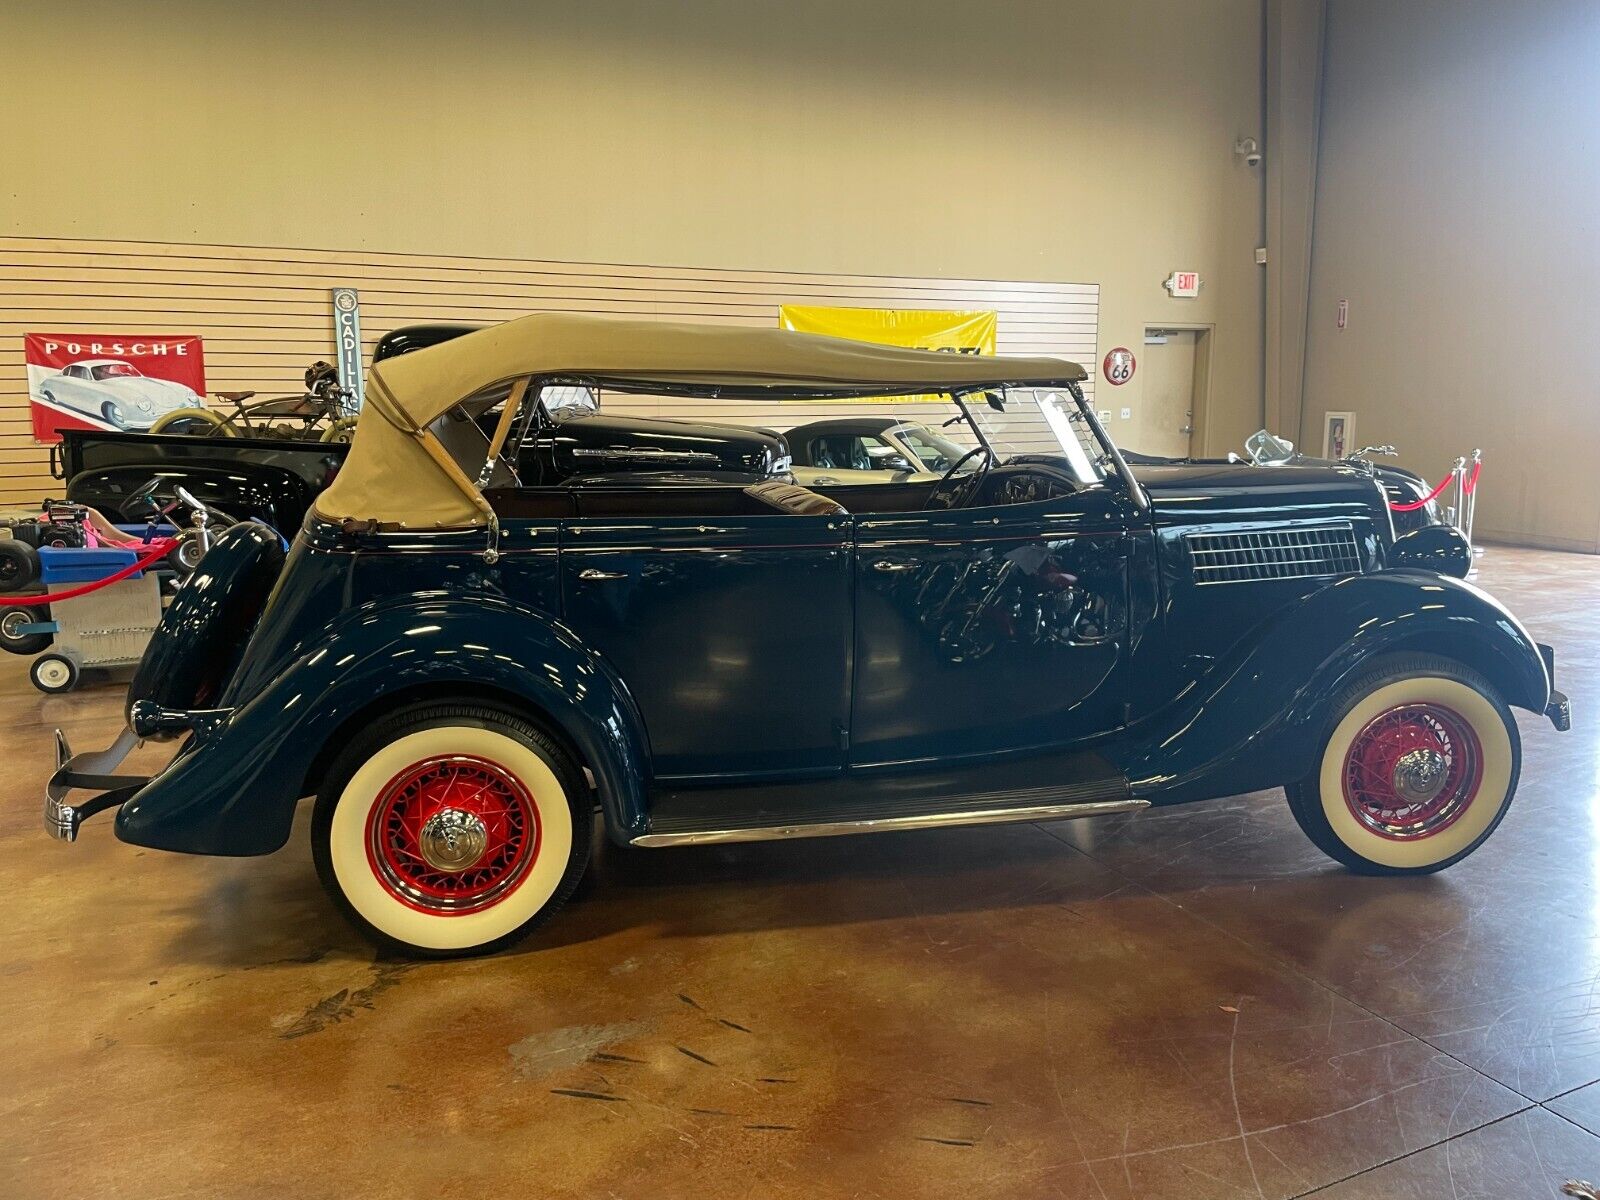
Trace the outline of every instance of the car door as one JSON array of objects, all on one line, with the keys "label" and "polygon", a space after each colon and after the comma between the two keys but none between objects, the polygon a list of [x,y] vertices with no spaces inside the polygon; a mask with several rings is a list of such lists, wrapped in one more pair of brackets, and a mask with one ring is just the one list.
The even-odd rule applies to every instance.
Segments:
[{"label": "car door", "polygon": [[89,378],[88,368],[73,364],[64,368],[56,386],[50,389],[57,401],[86,412],[97,412],[94,394],[86,382]]},{"label": "car door", "polygon": [[851,762],[857,766],[947,759],[1069,744],[1120,725],[1126,690],[1122,669],[1128,647],[1130,558],[1134,550],[1134,509],[1118,490],[1096,487],[1050,500],[982,508],[857,517],[855,673],[851,729]]},{"label": "car door", "polygon": [[563,524],[561,546],[563,608],[567,622],[619,675],[642,712],[656,777],[685,780],[837,773],[844,766],[852,598],[849,518],[792,514],[638,519],[579,519]]}]

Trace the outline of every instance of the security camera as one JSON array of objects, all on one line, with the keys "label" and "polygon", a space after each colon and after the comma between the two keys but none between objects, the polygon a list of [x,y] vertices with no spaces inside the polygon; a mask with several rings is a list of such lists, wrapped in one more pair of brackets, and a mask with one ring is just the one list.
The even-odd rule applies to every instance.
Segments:
[{"label": "security camera", "polygon": [[1263,157],[1256,139],[1249,137],[1244,137],[1236,141],[1234,149],[1236,155],[1240,156],[1247,166],[1255,167],[1260,165]]}]

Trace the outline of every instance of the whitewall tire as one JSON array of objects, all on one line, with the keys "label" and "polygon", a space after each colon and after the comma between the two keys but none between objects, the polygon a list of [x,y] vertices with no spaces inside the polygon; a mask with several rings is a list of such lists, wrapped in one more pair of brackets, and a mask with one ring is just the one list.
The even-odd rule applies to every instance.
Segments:
[{"label": "whitewall tire", "polygon": [[1392,656],[1374,665],[1341,692],[1332,705],[1315,767],[1306,778],[1286,788],[1291,810],[1304,831],[1324,852],[1355,871],[1378,874],[1423,874],[1443,869],[1475,850],[1492,832],[1511,804],[1520,771],[1520,739],[1513,715],[1487,680],[1449,659],[1417,654]]},{"label": "whitewall tire", "polygon": [[589,860],[591,809],[578,767],[552,738],[520,718],[475,705],[434,704],[387,717],[354,741],[329,771],[313,820],[313,850],[319,875],[348,918],[373,941],[410,954],[443,957],[492,952],[520,938],[558,909],[575,887]]}]

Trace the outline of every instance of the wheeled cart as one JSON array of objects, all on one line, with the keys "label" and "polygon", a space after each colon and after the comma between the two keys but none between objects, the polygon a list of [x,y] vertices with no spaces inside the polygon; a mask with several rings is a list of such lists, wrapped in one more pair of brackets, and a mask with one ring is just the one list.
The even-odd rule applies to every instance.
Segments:
[{"label": "wheeled cart", "polygon": [[[52,694],[73,691],[86,668],[108,668],[138,663],[162,614],[161,576],[155,564],[87,592],[84,587],[123,572],[162,547],[160,543],[129,548],[39,548],[41,594],[22,598],[0,597],[0,644],[15,653],[37,653],[28,674],[37,689]],[[57,595],[64,597],[60,602],[35,603]]]}]

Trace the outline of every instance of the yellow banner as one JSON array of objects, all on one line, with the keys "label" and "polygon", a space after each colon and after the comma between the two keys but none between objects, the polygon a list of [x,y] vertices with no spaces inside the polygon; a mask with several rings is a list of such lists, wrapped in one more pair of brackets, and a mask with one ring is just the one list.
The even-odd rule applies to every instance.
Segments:
[{"label": "yellow banner", "polygon": [[997,312],[991,311],[898,310],[863,308],[784,305],[780,307],[779,322],[783,329],[897,346],[972,354],[992,355],[996,352]]}]

